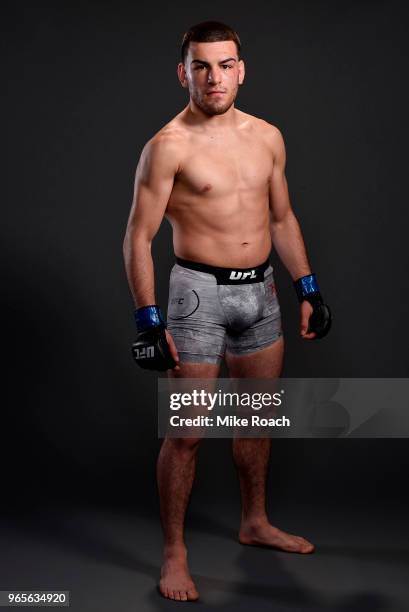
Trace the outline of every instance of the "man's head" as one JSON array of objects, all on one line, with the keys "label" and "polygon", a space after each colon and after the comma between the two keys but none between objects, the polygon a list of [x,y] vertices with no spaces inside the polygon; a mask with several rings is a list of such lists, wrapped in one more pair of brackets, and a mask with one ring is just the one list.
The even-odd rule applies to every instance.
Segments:
[{"label": "man's head", "polygon": [[178,76],[182,86],[188,89],[191,98],[202,111],[209,115],[224,114],[232,105],[237,95],[239,85],[243,83],[245,71],[244,63],[240,58],[241,43],[237,33],[228,26],[219,22],[207,21],[191,27],[184,35],[181,50],[181,62],[178,66]]}]

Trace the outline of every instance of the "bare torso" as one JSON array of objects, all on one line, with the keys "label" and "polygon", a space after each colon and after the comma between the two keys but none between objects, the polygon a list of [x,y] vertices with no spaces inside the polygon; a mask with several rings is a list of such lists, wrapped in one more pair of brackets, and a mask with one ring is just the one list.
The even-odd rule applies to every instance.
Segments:
[{"label": "bare torso", "polygon": [[216,266],[252,267],[266,261],[271,249],[271,238],[269,226],[269,186],[273,165],[273,152],[266,135],[267,123],[236,109],[237,127],[224,132],[204,131],[187,123],[184,110],[161,130],[173,134],[180,145],[180,163],[165,214],[173,229],[173,240],[175,256]]}]

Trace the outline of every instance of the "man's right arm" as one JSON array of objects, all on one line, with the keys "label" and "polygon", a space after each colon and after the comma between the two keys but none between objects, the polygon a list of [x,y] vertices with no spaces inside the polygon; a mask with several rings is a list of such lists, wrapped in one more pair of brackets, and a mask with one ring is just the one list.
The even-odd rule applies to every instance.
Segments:
[{"label": "man's right arm", "polygon": [[173,186],[175,176],[179,168],[179,148],[173,137],[169,135],[161,134],[154,137],[146,144],[143,150],[136,170],[134,191],[134,195],[123,245],[123,250],[128,281],[136,308],[148,305],[156,304],[154,282],[154,267],[151,252],[152,241],[159,228],[165,212]]}]

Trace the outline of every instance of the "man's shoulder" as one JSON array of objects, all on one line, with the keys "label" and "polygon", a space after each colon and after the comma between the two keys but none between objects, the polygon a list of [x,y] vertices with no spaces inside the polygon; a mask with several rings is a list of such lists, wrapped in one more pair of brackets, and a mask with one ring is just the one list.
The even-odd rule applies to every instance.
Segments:
[{"label": "man's shoulder", "polygon": [[275,125],[263,119],[258,117],[254,117],[255,123],[257,127],[261,134],[273,144],[279,140],[283,138],[282,134],[279,128]]},{"label": "man's shoulder", "polygon": [[154,159],[163,159],[170,158],[175,159],[180,157],[183,151],[183,147],[186,142],[186,135],[180,127],[171,121],[155,133],[145,144],[143,150],[143,155],[148,156]]},{"label": "man's shoulder", "polygon": [[240,114],[241,124],[249,130],[258,139],[260,139],[266,143],[268,147],[274,151],[278,148],[282,147],[284,142],[283,136],[279,128],[275,125],[257,116],[239,111]]},{"label": "man's shoulder", "polygon": [[274,155],[281,154],[285,147],[284,140],[281,130],[275,125],[261,118],[249,115],[254,121],[254,127],[257,132],[257,136],[261,138],[265,143]]},{"label": "man's shoulder", "polygon": [[264,132],[269,132],[272,134],[276,133],[280,131],[278,127],[255,115],[250,114],[240,110],[236,109],[238,113],[242,125],[246,125],[254,129],[257,129]]}]

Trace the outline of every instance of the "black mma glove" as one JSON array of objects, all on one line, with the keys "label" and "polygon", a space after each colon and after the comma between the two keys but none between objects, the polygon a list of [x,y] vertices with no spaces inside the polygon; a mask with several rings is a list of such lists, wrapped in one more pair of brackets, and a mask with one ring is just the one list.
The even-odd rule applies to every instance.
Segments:
[{"label": "black mma glove", "polygon": [[326,336],[331,327],[332,319],[331,312],[328,306],[324,303],[317,284],[316,276],[313,272],[312,274],[301,277],[293,283],[300,303],[306,300],[312,305],[313,311],[309,319],[309,326],[307,332],[308,333],[316,332],[316,339]]},{"label": "black mma glove", "polygon": [[164,371],[175,367],[176,363],[171,354],[165,333],[166,325],[158,305],[148,305],[135,310],[134,316],[138,332],[136,340],[132,345],[132,352],[134,359],[139,366],[146,369]]}]

